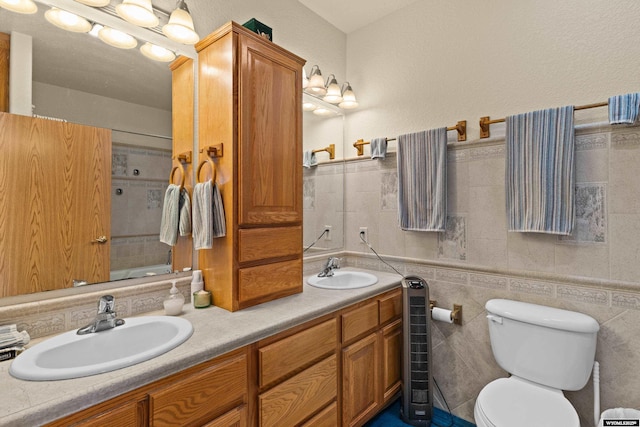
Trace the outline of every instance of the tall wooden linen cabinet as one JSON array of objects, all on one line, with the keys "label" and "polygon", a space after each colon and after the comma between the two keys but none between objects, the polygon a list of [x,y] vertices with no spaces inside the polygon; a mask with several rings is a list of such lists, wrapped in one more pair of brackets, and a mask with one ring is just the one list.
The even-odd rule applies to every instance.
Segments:
[{"label": "tall wooden linen cabinet", "polygon": [[199,268],[203,270],[206,289],[212,291],[214,304],[230,311],[234,311],[302,291],[302,68],[304,60],[231,21],[196,44],[198,55],[198,134],[199,145],[197,182],[203,182],[213,176],[222,195],[226,221],[226,237],[213,238],[213,248],[198,251]]}]

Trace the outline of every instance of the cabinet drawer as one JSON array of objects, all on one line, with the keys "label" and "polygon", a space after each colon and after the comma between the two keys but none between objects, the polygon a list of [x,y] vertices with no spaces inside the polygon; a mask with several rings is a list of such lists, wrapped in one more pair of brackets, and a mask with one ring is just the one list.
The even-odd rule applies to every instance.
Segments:
[{"label": "cabinet drawer", "polygon": [[382,297],[378,298],[379,309],[379,313],[380,325],[384,324],[393,319],[400,317],[402,314],[402,293],[400,289],[397,290]]},{"label": "cabinet drawer", "polygon": [[378,301],[373,301],[365,305],[343,314],[342,316],[342,342],[344,343],[375,329],[378,325]]},{"label": "cabinet drawer", "polygon": [[335,354],[329,357],[259,396],[259,415],[261,427],[275,427],[296,425],[306,418],[308,414],[316,412],[327,405],[337,397],[337,359]]},{"label": "cabinet drawer", "polygon": [[268,301],[272,299],[297,293],[302,292],[302,259],[273,263],[252,267],[239,269],[238,274],[238,299],[241,307],[249,306],[251,304],[242,304],[248,302],[259,303]]},{"label": "cabinet drawer", "polygon": [[334,402],[326,408],[309,420],[302,425],[302,427],[334,427],[338,425],[338,418],[337,404],[338,403]]},{"label": "cabinet drawer", "polygon": [[119,427],[144,426],[145,422],[146,408],[143,401],[139,402],[128,402],[116,408],[107,411],[94,417],[73,424],[74,426],[81,427],[97,427],[108,426]]},{"label": "cabinet drawer", "polygon": [[247,361],[245,353],[206,368],[201,372],[177,381],[162,389],[149,393],[150,401],[150,424],[155,427],[166,426],[179,426],[201,425],[208,421],[212,420],[214,416],[233,405],[246,401],[247,387]]},{"label": "cabinet drawer", "polygon": [[301,226],[295,226],[293,227],[259,228],[253,229],[242,229],[238,230],[239,253],[239,262],[241,263],[273,258],[299,255],[302,250],[302,230]]},{"label": "cabinet drawer", "polygon": [[202,427],[247,427],[247,414],[246,405],[242,405],[244,406],[237,407],[203,426]]},{"label": "cabinet drawer", "polygon": [[336,330],[336,320],[332,319],[259,349],[260,387],[268,385],[313,362],[335,351],[337,343]]}]

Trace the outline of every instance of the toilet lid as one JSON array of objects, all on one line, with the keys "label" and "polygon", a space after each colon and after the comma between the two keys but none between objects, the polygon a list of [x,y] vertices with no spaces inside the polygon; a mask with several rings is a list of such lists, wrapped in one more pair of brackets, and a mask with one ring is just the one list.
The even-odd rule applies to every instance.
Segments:
[{"label": "toilet lid", "polygon": [[542,426],[551,427],[580,427],[579,418],[574,408],[560,391],[548,389],[542,386],[534,385],[518,378],[512,377],[495,380],[483,388],[476,401],[476,407],[484,421],[491,426],[500,427],[538,427]]}]

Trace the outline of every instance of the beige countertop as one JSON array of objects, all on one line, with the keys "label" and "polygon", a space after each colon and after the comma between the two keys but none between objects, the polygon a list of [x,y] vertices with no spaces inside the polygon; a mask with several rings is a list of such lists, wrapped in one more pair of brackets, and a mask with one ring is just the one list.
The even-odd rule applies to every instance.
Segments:
[{"label": "beige countertop", "polygon": [[[305,285],[302,293],[269,302],[233,313],[213,306],[205,309],[194,309],[191,304],[185,304],[181,317],[188,319],[194,326],[193,335],[182,345],[156,358],[132,366],[107,373],[69,380],[32,382],[13,378],[9,373],[10,361],[0,362],[0,426],[32,426],[41,425],[109,399],[182,370],[318,317],[340,309],[398,286],[401,279],[397,274],[375,271],[378,281],[375,285],[365,288],[346,290],[327,290]],[[163,312],[151,312],[146,315],[161,315]],[[360,270],[353,267],[344,270]],[[39,338],[34,343],[44,340]]]}]

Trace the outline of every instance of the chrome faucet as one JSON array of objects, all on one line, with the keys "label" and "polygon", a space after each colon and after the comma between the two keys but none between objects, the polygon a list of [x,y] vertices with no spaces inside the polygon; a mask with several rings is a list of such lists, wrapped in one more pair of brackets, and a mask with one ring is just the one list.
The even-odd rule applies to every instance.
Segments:
[{"label": "chrome faucet", "polygon": [[98,303],[98,311],[96,317],[93,322],[77,330],[77,334],[81,335],[98,332],[109,329],[112,329],[125,323],[125,320],[117,318],[115,311],[115,298],[109,294],[101,297]]},{"label": "chrome faucet", "polygon": [[334,270],[340,268],[340,258],[334,257],[329,257],[325,266],[322,271],[318,274],[318,277],[330,277],[334,275]]}]

